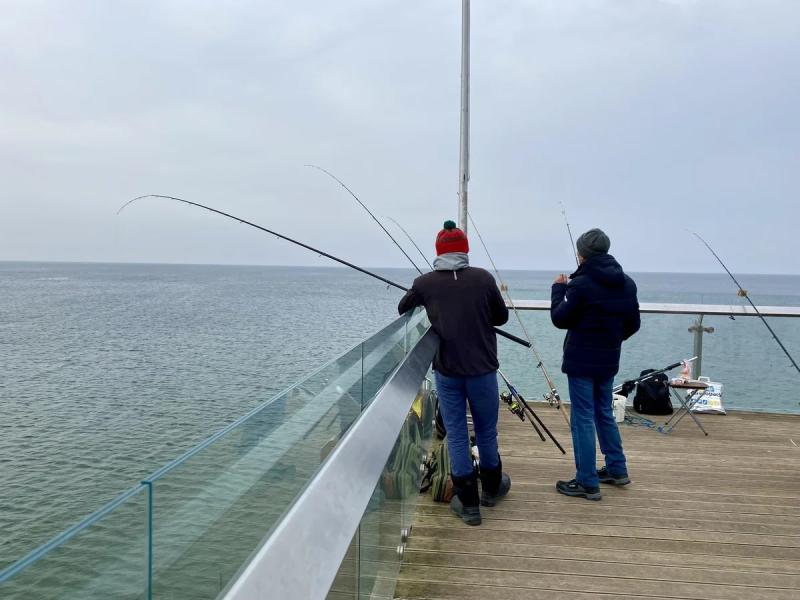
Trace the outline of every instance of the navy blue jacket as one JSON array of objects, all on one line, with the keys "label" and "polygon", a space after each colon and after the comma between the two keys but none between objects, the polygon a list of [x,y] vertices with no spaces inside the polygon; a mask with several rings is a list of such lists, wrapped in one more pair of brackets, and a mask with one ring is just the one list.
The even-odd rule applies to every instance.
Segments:
[{"label": "navy blue jacket", "polygon": [[556,327],[568,330],[564,343],[562,370],[566,374],[578,377],[611,377],[617,374],[622,343],[640,329],[640,319],[636,285],[632,279],[624,273],[618,262],[610,254],[601,254],[585,260],[571,276],[569,284],[557,283],[552,285],[551,298],[551,320]]}]

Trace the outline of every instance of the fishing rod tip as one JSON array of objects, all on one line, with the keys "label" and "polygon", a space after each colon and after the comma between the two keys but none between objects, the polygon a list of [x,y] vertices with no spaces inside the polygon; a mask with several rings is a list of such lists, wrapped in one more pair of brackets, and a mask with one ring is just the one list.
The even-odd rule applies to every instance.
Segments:
[{"label": "fishing rod tip", "polygon": [[139,197],[126,201],[123,205],[120,206],[116,212],[116,215],[118,215],[129,205],[135,201],[139,199]]},{"label": "fishing rod tip", "polygon": [[147,198],[159,198],[175,200],[187,203],[191,203],[185,200],[175,197],[157,194],[146,194],[131,199],[126,202],[118,209],[117,214],[118,215],[128,206],[133,203],[139,200]]}]

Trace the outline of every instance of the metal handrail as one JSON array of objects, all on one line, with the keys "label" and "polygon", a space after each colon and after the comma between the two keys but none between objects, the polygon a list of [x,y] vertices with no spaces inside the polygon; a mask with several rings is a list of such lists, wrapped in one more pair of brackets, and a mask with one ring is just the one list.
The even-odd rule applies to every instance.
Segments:
[{"label": "metal handrail", "polygon": [[[749,305],[682,304],[672,303],[639,303],[639,309],[641,314],[693,315],[698,317],[688,330],[694,335],[694,354],[696,358],[695,367],[697,375],[701,373],[703,356],[703,334],[714,332],[714,327],[703,327],[703,320],[705,316],[756,317],[800,317],[800,306],[758,306],[757,309]],[[540,311],[549,311],[552,303],[548,300],[511,300],[507,305],[508,309],[514,307],[519,310]]]},{"label": "metal handrail", "polygon": [[287,598],[322,599],[326,597],[350,545],[408,413],[433,359],[440,338],[430,328],[410,352],[380,391],[373,402],[353,425],[285,516],[268,536],[250,561],[219,598],[226,600],[242,600],[256,598]]},{"label": "metal handrail", "polygon": [[[684,304],[670,303],[640,303],[640,312],[650,314],[677,314],[700,315],[745,316],[759,316],[751,306],[745,305]],[[792,306],[758,306],[758,310],[763,316],[782,317],[800,317],[800,307]],[[548,300],[513,300],[514,304],[518,310],[549,311],[552,303]],[[506,306],[511,307],[510,303]]]}]

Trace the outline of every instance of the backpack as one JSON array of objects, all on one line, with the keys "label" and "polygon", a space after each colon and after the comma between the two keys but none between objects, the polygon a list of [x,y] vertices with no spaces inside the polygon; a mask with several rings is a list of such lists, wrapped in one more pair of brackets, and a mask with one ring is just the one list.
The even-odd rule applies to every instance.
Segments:
[{"label": "backpack", "polygon": [[[657,415],[667,415],[673,413],[667,375],[663,373],[658,373],[646,381],[642,381],[636,384],[636,392],[633,403],[635,411],[642,414]],[[648,369],[641,372],[640,377],[654,372],[654,369]]]},{"label": "backpack", "polygon": [[450,475],[450,467],[449,454],[447,440],[444,439],[433,448],[431,455],[425,466],[425,474],[419,491],[423,493],[430,490],[433,500],[439,502],[449,502],[453,495],[453,484]]}]

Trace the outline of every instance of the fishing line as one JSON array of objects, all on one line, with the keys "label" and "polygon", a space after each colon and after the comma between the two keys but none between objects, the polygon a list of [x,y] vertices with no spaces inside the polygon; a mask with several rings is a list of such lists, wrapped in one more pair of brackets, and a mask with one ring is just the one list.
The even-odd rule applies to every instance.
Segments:
[{"label": "fishing line", "polygon": [[521,327],[526,340],[529,342],[529,346],[537,362],[537,366],[541,371],[550,390],[545,399],[557,408],[564,418],[568,426],[570,425],[569,419],[562,405],[560,396],[554,383],[550,377],[540,355],[536,349],[531,335],[528,332],[514,303],[508,290],[508,287],[503,280],[483,239],[470,213],[467,214],[471,223],[501,285],[501,289],[505,292],[506,297]]},{"label": "fishing line", "polygon": [[[338,257],[299,241],[239,217],[199,203],[172,196],[155,194],[148,194],[131,199],[120,207],[116,213],[119,214],[132,203],[145,198],[155,198],[171,200],[197,207],[220,215],[246,225],[250,226],[311,251],[374,278],[407,293],[408,288]],[[494,328],[495,333],[510,340],[527,347],[530,343],[498,328]]]},{"label": "fishing line", "polygon": [[571,230],[571,228],[567,218],[565,206],[562,201],[558,201],[562,208],[562,213],[567,229],[570,241],[571,247],[571,253],[575,255],[576,264],[579,268],[580,264],[578,258],[577,251]]},{"label": "fishing line", "polygon": [[386,218],[393,222],[406,236],[422,257],[428,265],[431,271],[433,267],[425,255],[410,235],[396,220],[388,216],[384,218]]},{"label": "fishing line", "polygon": [[800,373],[800,367],[791,355],[767,321],[750,298],[747,292],[739,283],[735,277],[708,243],[697,232],[692,232],[708,249],[735,283],[738,289],[737,293],[740,297],[744,297],[751,306],[772,335],[772,336],[789,359],[796,370]]},{"label": "fishing line", "polygon": [[372,212],[356,195],[347,185],[329,171],[319,166],[312,164],[307,164],[304,166],[316,169],[326,174],[337,182],[359,203],[379,226],[389,237],[419,273],[420,275],[424,274],[421,270],[392,235],[377,218]]}]

